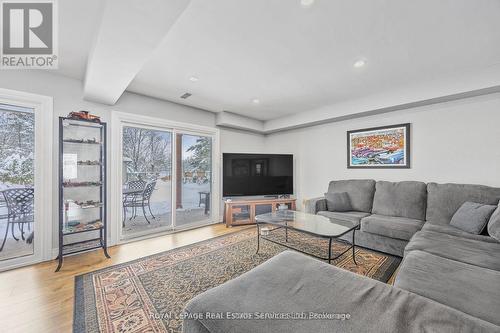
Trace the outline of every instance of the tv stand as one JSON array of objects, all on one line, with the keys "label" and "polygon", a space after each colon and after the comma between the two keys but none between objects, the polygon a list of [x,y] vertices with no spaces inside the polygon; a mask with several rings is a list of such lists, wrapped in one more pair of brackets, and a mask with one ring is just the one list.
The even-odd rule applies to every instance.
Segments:
[{"label": "tv stand", "polygon": [[239,225],[244,225],[255,224],[256,206],[268,206],[272,212],[276,211],[280,205],[287,205],[290,210],[296,210],[296,198],[280,198],[273,196],[272,198],[244,199],[235,199],[225,200],[224,215],[224,220],[227,227]]}]

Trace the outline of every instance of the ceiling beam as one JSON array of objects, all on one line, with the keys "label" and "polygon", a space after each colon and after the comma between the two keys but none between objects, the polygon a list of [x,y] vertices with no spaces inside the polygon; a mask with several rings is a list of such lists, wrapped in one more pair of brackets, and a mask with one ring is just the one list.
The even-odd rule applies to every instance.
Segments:
[{"label": "ceiling beam", "polygon": [[110,105],[114,105],[139,71],[190,3],[190,0],[150,0],[146,1],[140,0],[107,0],[101,21],[101,25],[88,60],[84,85],[84,99]]},{"label": "ceiling beam", "polygon": [[222,127],[227,127],[232,128],[239,129],[252,132],[262,134],[264,133],[264,121],[259,120],[251,118],[230,112],[226,111],[223,111],[216,114],[216,125]]}]

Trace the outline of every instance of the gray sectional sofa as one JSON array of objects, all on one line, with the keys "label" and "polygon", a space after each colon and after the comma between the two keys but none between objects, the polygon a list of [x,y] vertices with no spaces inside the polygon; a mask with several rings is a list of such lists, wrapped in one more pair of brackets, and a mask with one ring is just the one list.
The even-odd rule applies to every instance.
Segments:
[{"label": "gray sectional sofa", "polygon": [[[330,182],[327,192],[345,192],[349,194],[353,210],[345,212],[332,212],[327,210],[327,204],[325,196],[307,200],[305,208],[306,212],[360,223],[361,230],[356,233],[356,243],[361,246],[399,256],[403,256],[404,250],[411,238],[426,225],[437,225],[441,233],[455,233],[463,236],[465,233],[449,225],[453,215],[464,202],[469,201],[492,205],[498,205],[500,198],[500,189],[481,185],[424,183],[413,181],[392,182],[368,180],[339,180]],[[468,234],[469,236],[488,241],[492,237]],[[353,236],[348,234],[344,236],[347,241]]]},{"label": "gray sectional sofa", "polygon": [[[198,296],[187,305],[186,313],[204,313],[208,312],[233,313],[348,313],[351,318],[338,320],[284,320],[251,318],[243,320],[204,318],[184,320],[184,333],[231,332],[471,332],[500,332],[500,230],[489,230],[496,235],[494,239],[485,232],[479,235],[466,232],[450,225],[453,215],[466,201],[499,206],[500,188],[477,185],[423,183],[419,182],[391,182],[368,180],[342,180],[330,182],[328,192],[348,192],[352,210],[341,212],[329,212],[326,197],[316,198],[307,202],[306,211],[361,224],[361,230],[356,242],[365,247],[404,257],[393,286],[351,273],[303,255],[287,251],[235,279]],[[490,220],[489,226],[500,224],[500,208],[497,207]]]},{"label": "gray sectional sofa", "polygon": [[[250,271],[236,278],[195,297],[187,306],[185,310],[190,318],[183,321],[183,333],[190,333],[324,333],[367,332],[376,333],[407,332],[411,333],[434,332],[444,333],[471,332],[500,332],[500,327],[494,324],[440,304],[420,295],[398,288],[343,270],[302,254],[290,251],[285,251]],[[263,315],[291,315],[305,313],[307,319],[261,319]],[[340,315],[339,316],[323,320],[314,319],[316,314]],[[239,314],[251,314],[253,318],[241,319],[233,319]],[[214,319],[206,314],[222,314]]]}]

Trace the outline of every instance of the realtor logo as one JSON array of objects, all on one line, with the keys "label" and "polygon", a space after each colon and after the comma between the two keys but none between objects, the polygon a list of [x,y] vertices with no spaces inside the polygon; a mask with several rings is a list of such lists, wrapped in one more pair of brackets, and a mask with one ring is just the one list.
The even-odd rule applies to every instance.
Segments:
[{"label": "realtor logo", "polygon": [[1,2],[2,34],[1,65],[2,69],[31,69],[35,68],[50,69],[57,69],[56,38],[56,3],[52,0],[24,2],[11,0],[5,0]]}]

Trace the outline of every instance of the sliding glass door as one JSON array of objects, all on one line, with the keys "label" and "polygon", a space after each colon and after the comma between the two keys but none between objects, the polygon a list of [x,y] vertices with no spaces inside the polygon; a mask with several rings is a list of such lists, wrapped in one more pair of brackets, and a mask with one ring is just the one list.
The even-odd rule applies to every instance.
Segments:
[{"label": "sliding glass door", "polygon": [[119,216],[116,226],[117,242],[193,227],[216,222],[218,214],[217,202],[214,198],[214,180],[213,169],[217,134],[216,130],[206,131],[188,130],[174,125],[170,127],[168,122],[147,117],[133,116],[119,113],[116,117],[119,128],[113,136],[120,144],[119,152],[114,153],[120,172],[111,177],[121,193],[111,195],[119,198],[113,206],[113,213]]},{"label": "sliding glass door", "polygon": [[145,127],[133,126],[124,126],[122,136],[122,239],[152,234],[163,231],[172,229],[172,133],[168,131]]},{"label": "sliding glass door", "polygon": [[51,237],[53,230],[52,210],[51,205],[53,198],[52,156],[53,136],[52,99],[49,97],[4,89],[0,88],[0,271],[14,268],[50,259],[52,255]]},{"label": "sliding glass door", "polygon": [[35,116],[33,109],[11,105],[0,104],[0,238],[0,261],[27,256],[34,254],[34,182],[35,170],[34,166]]},{"label": "sliding glass door", "polygon": [[178,133],[176,136],[176,161],[177,165],[176,200],[176,216],[175,223],[178,228],[186,227],[205,223],[211,220],[212,166],[212,137],[193,134],[188,134]]}]

